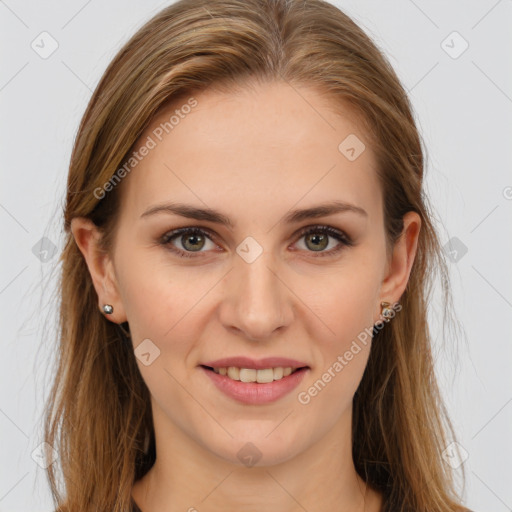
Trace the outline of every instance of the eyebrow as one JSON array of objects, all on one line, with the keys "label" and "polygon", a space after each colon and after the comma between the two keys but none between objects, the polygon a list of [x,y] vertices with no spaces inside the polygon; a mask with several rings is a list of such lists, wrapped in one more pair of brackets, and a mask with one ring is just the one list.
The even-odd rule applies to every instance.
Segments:
[{"label": "eyebrow", "polygon": [[[179,215],[188,218],[220,224],[233,229],[234,225],[233,221],[228,217],[220,212],[209,208],[200,208],[180,203],[166,203],[151,207],[142,214],[141,218],[151,216],[160,213],[166,213]],[[368,216],[367,212],[362,208],[352,204],[340,201],[334,201],[303,209],[296,209],[289,212],[282,218],[281,222],[290,223],[297,223],[308,219],[321,217],[340,213],[351,212],[366,217]]]}]

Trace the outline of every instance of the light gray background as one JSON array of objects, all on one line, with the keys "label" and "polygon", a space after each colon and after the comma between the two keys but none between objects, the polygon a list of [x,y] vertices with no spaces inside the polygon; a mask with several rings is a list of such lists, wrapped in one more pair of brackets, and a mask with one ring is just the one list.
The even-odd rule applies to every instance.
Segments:
[{"label": "light gray background", "polygon": [[[436,344],[437,368],[445,399],[467,458],[456,474],[464,468],[467,474],[466,503],[473,511],[512,511],[512,402],[512,270],[512,177],[511,166],[512,83],[511,62],[512,36],[512,0],[495,1],[357,0],[335,2],[363,26],[388,56],[410,94],[428,151],[427,189],[439,218],[442,244],[457,236],[461,244],[452,241],[451,268],[455,307],[461,327],[458,337],[449,333],[443,346],[439,312],[434,300],[431,315]],[[70,152],[78,124],[93,89],[115,52],[140,25],[169,2],[76,0],[70,1],[0,0],[0,38],[2,62],[0,74],[1,150],[0,227],[1,231],[0,294],[1,335],[0,382],[0,511],[53,511],[43,471],[30,455],[42,441],[39,423],[51,373],[49,364],[54,348],[54,305],[49,301],[55,287],[57,258],[48,243],[42,249],[36,245],[44,235],[61,250],[60,217]],[[59,43],[56,51],[44,60],[31,47],[32,40],[41,46],[39,34],[45,30]],[[465,40],[470,46],[458,57]]]}]

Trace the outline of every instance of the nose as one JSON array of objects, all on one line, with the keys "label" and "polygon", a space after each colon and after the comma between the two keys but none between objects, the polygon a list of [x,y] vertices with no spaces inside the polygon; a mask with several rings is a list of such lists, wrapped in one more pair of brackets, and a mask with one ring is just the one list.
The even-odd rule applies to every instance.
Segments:
[{"label": "nose", "polygon": [[293,317],[293,294],[289,289],[269,253],[263,252],[254,262],[248,263],[241,258],[236,258],[233,269],[226,278],[224,299],[220,308],[220,319],[225,328],[253,341],[261,341],[269,338],[278,331],[283,331],[291,324]]}]

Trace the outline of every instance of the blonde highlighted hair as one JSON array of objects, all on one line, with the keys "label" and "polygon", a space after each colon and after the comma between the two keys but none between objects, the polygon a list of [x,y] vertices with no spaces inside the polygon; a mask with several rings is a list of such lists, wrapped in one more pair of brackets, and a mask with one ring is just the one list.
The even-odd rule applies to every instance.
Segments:
[{"label": "blonde highlighted hair", "polygon": [[424,153],[408,97],[386,58],[357,25],[337,7],[320,0],[181,0],[167,7],[144,25],[121,49],[106,70],[91,99],[79,127],[70,162],[64,218],[66,240],[61,259],[59,340],[56,377],[46,406],[45,441],[58,450],[60,463],[48,466],[47,473],[54,500],[60,512],[129,511],[132,485],[150,469],[155,459],[155,442],[149,393],[137,367],[131,344],[122,342],[122,332],[98,312],[98,300],[87,266],[69,229],[73,217],[87,217],[102,229],[104,250],[112,250],[122,190],[122,182],[99,199],[94,191],[108,182],[130,155],[130,151],[157,112],[170,102],[211,87],[229,93],[256,80],[261,82],[282,81],[293,87],[310,86],[325,94],[334,108],[349,105],[362,121],[378,162],[378,173],[383,192],[385,228],[389,247],[400,237],[403,217],[408,210],[419,213],[422,223],[416,256],[406,290],[400,300],[403,309],[385,328],[375,333],[370,356],[353,404],[353,460],[362,479],[384,494],[386,511],[449,512],[468,510],[461,506],[450,467],[443,462],[441,454],[455,436],[436,382],[427,317],[427,306],[435,277],[439,275],[445,302],[450,302],[448,273],[424,191]]}]

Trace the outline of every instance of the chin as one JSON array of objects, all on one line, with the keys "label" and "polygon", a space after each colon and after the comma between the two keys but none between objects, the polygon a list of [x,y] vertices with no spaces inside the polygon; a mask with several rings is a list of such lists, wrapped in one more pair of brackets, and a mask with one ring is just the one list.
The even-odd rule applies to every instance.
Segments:
[{"label": "chin", "polygon": [[205,440],[205,446],[213,455],[222,459],[229,463],[244,467],[257,467],[274,466],[288,461],[301,453],[301,449],[305,449],[298,440],[310,438],[306,436],[297,436],[297,440],[288,432],[283,431],[277,434],[277,430],[272,432],[278,423],[269,429],[266,421],[265,428],[242,428],[243,435],[237,435],[233,430],[229,430],[234,437],[229,439],[225,436],[212,446],[212,437]]}]

